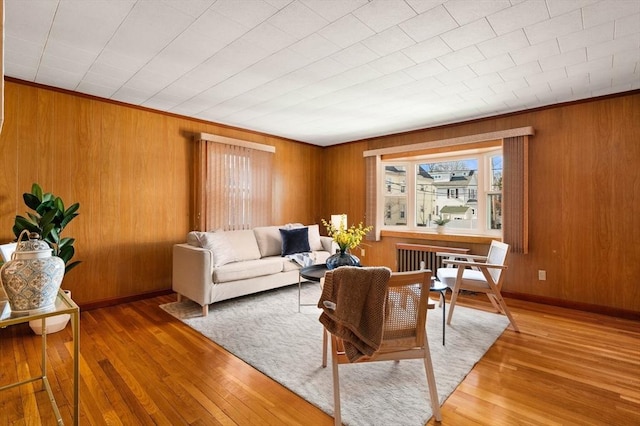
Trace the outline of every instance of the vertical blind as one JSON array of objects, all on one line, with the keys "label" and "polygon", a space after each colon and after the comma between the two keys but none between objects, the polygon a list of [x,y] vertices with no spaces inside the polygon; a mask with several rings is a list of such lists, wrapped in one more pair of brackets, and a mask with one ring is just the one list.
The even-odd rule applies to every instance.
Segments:
[{"label": "vertical blind", "polygon": [[528,252],[528,136],[507,137],[503,139],[504,174],[503,179],[503,242],[510,245],[511,252],[524,254]]},{"label": "vertical blind", "polygon": [[275,147],[251,143],[213,135],[202,134],[196,143],[195,190],[194,225],[195,229],[203,231],[251,229],[257,226],[264,226],[272,224],[272,164]]},{"label": "vertical blind", "polygon": [[[369,157],[365,157],[365,188],[366,194],[365,217],[366,223],[373,224],[377,224],[377,201],[378,197],[377,172],[379,161],[379,156],[371,156]],[[377,241],[380,239],[380,226],[374,226],[374,229],[366,235],[366,240]]]}]

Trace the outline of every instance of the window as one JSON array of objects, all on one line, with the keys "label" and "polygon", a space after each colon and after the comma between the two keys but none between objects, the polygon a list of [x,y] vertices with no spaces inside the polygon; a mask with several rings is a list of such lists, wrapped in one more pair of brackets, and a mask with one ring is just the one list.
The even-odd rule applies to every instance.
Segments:
[{"label": "window", "polygon": [[[418,230],[421,223],[417,218],[424,217],[423,222],[427,221],[429,212],[428,208],[414,208],[420,196],[406,198],[411,205],[407,211],[411,218],[405,227],[385,224],[384,205],[380,191],[386,170],[383,165],[402,164],[411,168],[424,157],[417,157],[418,154],[431,155],[433,162],[444,161],[435,155],[450,156],[471,154],[470,150],[495,150],[501,146],[504,165],[499,164],[502,160],[492,163],[492,169],[485,164],[478,163],[478,188],[469,188],[467,199],[476,201],[477,207],[470,209],[471,215],[478,218],[479,229],[485,229],[487,235],[501,237],[504,242],[510,245],[511,252],[526,254],[528,250],[528,149],[530,137],[535,134],[533,127],[527,126],[478,134],[435,140],[407,145],[382,148],[364,151],[363,155],[365,159],[366,215],[367,221],[374,224],[374,230],[366,236],[368,240],[377,241],[381,239],[383,229],[410,230]],[[441,189],[429,191],[426,187],[421,189],[425,197],[447,197],[448,191],[441,193]],[[418,186],[407,181],[407,193],[413,193]],[[494,182],[493,174],[496,174],[496,183],[490,190],[484,187],[484,182]],[[435,172],[430,177],[441,180],[441,173]],[[437,214],[442,213],[437,203],[434,208]],[[488,177],[484,176],[489,169],[493,170]],[[488,152],[482,152],[482,157],[486,158]],[[415,182],[412,172],[409,177]]]},{"label": "window", "polygon": [[383,229],[427,230],[436,228],[434,220],[438,218],[448,219],[447,229],[449,233],[463,233],[500,236],[502,225],[502,151],[500,147],[492,146],[486,148],[411,157],[381,161],[380,165],[386,185],[380,198],[384,204],[385,217]]}]

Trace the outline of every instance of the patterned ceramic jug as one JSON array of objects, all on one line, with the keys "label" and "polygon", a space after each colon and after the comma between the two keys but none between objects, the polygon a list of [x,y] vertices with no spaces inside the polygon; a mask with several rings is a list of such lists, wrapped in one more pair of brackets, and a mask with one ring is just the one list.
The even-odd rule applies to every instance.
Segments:
[{"label": "patterned ceramic jug", "polygon": [[[26,230],[20,234],[16,251],[11,255],[11,260],[2,265],[0,272],[0,277],[9,301],[12,311],[19,312],[44,310],[53,306],[64,275],[65,267],[64,261],[59,257],[51,255],[52,250],[46,242],[40,239],[38,234],[34,233],[29,234]],[[23,235],[28,235],[28,240],[22,241]]]}]

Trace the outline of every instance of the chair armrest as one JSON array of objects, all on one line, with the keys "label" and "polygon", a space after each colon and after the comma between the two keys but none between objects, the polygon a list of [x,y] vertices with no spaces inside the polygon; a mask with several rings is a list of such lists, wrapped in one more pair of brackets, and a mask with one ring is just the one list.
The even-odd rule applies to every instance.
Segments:
[{"label": "chair armrest", "polygon": [[470,261],[472,262],[466,261],[454,260],[444,259],[443,262],[444,264],[448,264],[460,266],[467,266],[477,268],[500,269],[507,269],[507,265],[495,264],[489,264],[489,263]]},{"label": "chair armrest", "polygon": [[[441,252],[437,252],[436,255],[442,257],[448,257],[451,259],[455,258],[471,260],[479,260],[486,261],[487,257],[488,256],[477,255],[465,254],[453,253]],[[444,263],[447,260],[443,260]]]}]

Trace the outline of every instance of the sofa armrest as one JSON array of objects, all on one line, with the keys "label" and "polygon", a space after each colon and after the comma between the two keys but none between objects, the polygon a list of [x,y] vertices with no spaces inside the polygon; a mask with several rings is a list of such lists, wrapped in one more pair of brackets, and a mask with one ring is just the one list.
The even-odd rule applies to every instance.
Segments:
[{"label": "sofa armrest", "polygon": [[181,296],[184,296],[204,307],[211,303],[211,292],[213,268],[213,256],[210,250],[197,247],[187,244],[175,244],[173,247],[173,254],[172,289]]},{"label": "sofa armrest", "polygon": [[329,252],[330,254],[334,254],[338,248],[338,246],[334,241],[332,237],[324,236],[320,237],[323,249],[323,250]]}]

